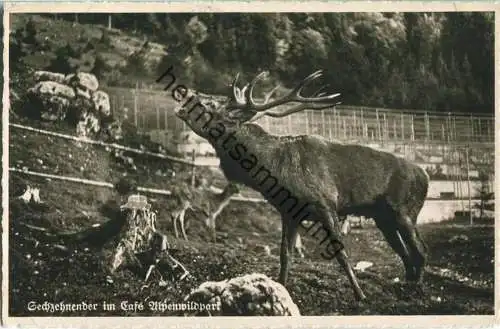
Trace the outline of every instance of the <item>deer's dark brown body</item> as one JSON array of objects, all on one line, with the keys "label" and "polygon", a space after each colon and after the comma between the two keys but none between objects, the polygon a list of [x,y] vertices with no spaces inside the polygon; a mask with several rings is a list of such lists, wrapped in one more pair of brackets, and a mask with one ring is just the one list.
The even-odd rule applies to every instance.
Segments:
[{"label": "deer's dark brown body", "polygon": [[[245,185],[258,191],[280,212],[282,219],[282,229],[280,281],[285,285],[295,239],[302,220],[320,222],[332,241],[341,241],[339,217],[347,214],[360,215],[374,219],[377,225],[393,249],[401,258],[405,266],[407,280],[420,282],[426,256],[425,247],[415,226],[416,220],[425,200],[428,187],[428,177],[424,170],[402,158],[364,146],[336,143],[314,136],[276,136],[268,133],[259,126],[247,122],[263,115],[281,117],[307,108],[321,109],[338,94],[305,98],[300,94],[306,83],[318,77],[320,73],[316,72],[305,79],[287,95],[277,100],[269,102],[270,95],[263,104],[257,104],[252,97],[253,88],[260,75],[244,88],[240,90],[233,81],[233,93],[225,104],[218,106],[179,108],[176,114],[189,125],[196,133],[205,138],[213,145],[220,159],[220,166],[229,181]],[[365,299],[344,249],[329,250],[337,259],[346,272],[358,299]],[[280,112],[271,112],[272,108],[288,102],[298,102],[302,104]]]},{"label": "deer's dark brown body", "polygon": [[[266,185],[264,170],[258,168],[266,168],[277,180],[279,185],[291,192],[299,200],[299,204],[309,203],[312,211],[319,199],[337,211],[339,215],[350,214],[374,218],[374,212],[383,215],[390,210],[403,211],[415,219],[422,207],[427,194],[428,182],[427,174],[420,167],[390,153],[380,151],[364,146],[330,142],[317,136],[277,136],[266,133],[260,126],[253,124],[244,124],[234,135],[236,140],[231,147],[224,148],[215,144],[217,153],[221,160],[221,168],[228,179],[248,186],[260,192],[285,216],[290,215],[291,204],[282,204],[284,194],[272,199],[273,192],[279,190],[276,186],[269,194],[270,182]],[[241,161],[256,159],[255,164],[251,169]],[[238,144],[245,146],[246,152],[237,152]]]}]

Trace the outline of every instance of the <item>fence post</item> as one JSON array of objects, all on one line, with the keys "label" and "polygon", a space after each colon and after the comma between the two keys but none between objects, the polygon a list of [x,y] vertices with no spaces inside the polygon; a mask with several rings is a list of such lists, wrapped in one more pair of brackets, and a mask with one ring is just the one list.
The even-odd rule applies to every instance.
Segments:
[{"label": "fence post", "polygon": [[468,146],[466,146],[466,154],[465,152],[466,157],[466,161],[467,179],[467,188],[468,192],[469,210],[469,215],[470,225],[473,225],[472,209],[471,192],[470,182],[469,169],[469,161]]},{"label": "fence post", "polygon": [[157,129],[159,130],[161,129],[160,120],[160,111],[157,105],[155,104],[156,113],[157,125]]},{"label": "fence post", "polygon": [[329,137],[329,140],[332,141],[333,141],[332,134],[332,122],[331,117],[332,113],[330,112],[328,116]]},{"label": "fence post", "polygon": [[364,114],[364,110],[362,109],[360,109],[360,119],[362,131],[362,138],[364,141],[367,135],[367,133],[365,133],[365,127]]},{"label": "fence post", "polygon": [[309,135],[310,130],[309,128],[309,124],[308,115],[309,111],[307,110],[304,111],[305,118],[306,134],[307,135]]},{"label": "fence post", "polygon": [[475,140],[474,131],[474,127],[472,114],[471,113],[469,120],[470,131],[470,135],[471,135],[469,140],[473,141],[477,141]]},{"label": "fence post", "polygon": [[426,140],[429,140],[430,138],[430,126],[429,117],[427,112],[426,111],[424,115],[424,119],[426,134]]},{"label": "fence post", "polygon": [[356,115],[356,111],[354,110],[352,114],[352,121],[353,121],[351,126],[353,131],[352,135],[354,138],[358,138],[358,133]]},{"label": "fence post", "polygon": [[376,119],[377,131],[378,139],[380,140],[382,139],[381,134],[381,130],[379,118],[379,111],[377,107],[376,112]]},{"label": "fence post", "polygon": [[402,139],[404,142],[405,138],[405,134],[404,121],[404,115],[405,114],[401,113],[401,133]]},{"label": "fence post", "polygon": [[326,137],[326,128],[325,115],[324,111],[326,110],[321,110],[322,127],[322,137]]},{"label": "fence post", "polygon": [[385,133],[384,134],[384,141],[387,142],[388,136],[387,129],[388,131],[388,125],[386,113],[384,111],[383,115],[384,129]]},{"label": "fence post", "polygon": [[411,140],[412,142],[415,141],[415,137],[414,120],[414,116],[412,113],[410,116],[410,122],[411,128],[410,126],[411,132]]},{"label": "fence post", "polygon": [[195,171],[196,173],[195,159],[196,155],[195,150],[193,147],[192,154],[192,163],[191,180],[191,186],[194,187],[195,185]]},{"label": "fence post", "polygon": [[347,132],[346,128],[345,119],[346,118],[342,117],[342,127],[344,138],[345,139],[347,139]]},{"label": "fence post", "polygon": [[165,131],[167,132],[169,130],[168,127],[168,112],[166,108],[164,111],[164,123]]},{"label": "fence post", "polygon": [[453,116],[452,120],[453,124],[453,129],[452,127],[453,133],[453,140],[455,141],[459,140],[457,138],[456,123],[456,118]]},{"label": "fence post", "polygon": [[462,156],[461,150],[460,152],[457,146],[458,165],[457,166],[458,186],[458,191],[463,212],[465,210],[463,196],[463,188],[462,183],[463,179],[462,170],[462,159],[461,154]]},{"label": "fence post", "polygon": [[339,134],[339,130],[338,115],[336,107],[333,108],[334,122],[334,133],[336,138],[338,138]]},{"label": "fence post", "polygon": [[134,89],[133,96],[134,94],[134,124],[138,129],[138,120],[137,116],[138,110],[137,112],[138,100],[138,86],[136,81],[136,86]]}]

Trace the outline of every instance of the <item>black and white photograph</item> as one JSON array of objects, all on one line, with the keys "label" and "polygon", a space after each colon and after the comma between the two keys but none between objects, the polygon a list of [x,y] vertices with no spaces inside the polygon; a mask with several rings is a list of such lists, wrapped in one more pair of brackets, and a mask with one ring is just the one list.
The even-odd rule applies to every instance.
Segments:
[{"label": "black and white photograph", "polygon": [[495,11],[498,7],[484,3],[474,8],[420,6],[418,12],[387,4],[377,10],[339,6],[319,12],[303,2],[299,11],[260,6],[260,11],[240,10],[233,4],[228,12],[201,5],[183,11],[153,6],[150,12],[110,6],[105,11],[96,4],[71,11],[39,6],[37,11],[5,7],[8,103],[4,105],[4,152],[9,152],[4,168],[4,254],[4,309],[9,317],[154,317],[346,316],[495,315]]}]

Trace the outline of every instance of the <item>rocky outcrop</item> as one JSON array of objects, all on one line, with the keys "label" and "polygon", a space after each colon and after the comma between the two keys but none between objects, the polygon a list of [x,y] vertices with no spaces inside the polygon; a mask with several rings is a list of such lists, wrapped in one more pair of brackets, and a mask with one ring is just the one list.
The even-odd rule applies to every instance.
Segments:
[{"label": "rocky outcrop", "polygon": [[96,134],[107,127],[103,127],[105,119],[111,117],[111,109],[109,95],[103,91],[98,90],[99,84],[97,79],[93,74],[82,72],[78,72],[66,75],[58,73],[46,71],[36,71],[34,75],[35,86],[28,90],[28,103],[26,107],[30,115],[38,117],[43,120],[52,121],[67,121],[71,124],[75,125],[77,135],[82,136],[91,136]]}]

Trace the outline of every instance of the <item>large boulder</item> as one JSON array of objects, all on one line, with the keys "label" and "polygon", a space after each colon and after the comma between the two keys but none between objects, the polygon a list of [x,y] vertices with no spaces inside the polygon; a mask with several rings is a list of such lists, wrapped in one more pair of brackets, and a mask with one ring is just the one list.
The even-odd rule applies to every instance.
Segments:
[{"label": "large boulder", "polygon": [[[82,72],[78,72],[66,75],[47,71],[38,71],[34,73],[34,78],[36,85],[28,90],[28,96],[25,109],[27,115],[50,121],[63,120],[76,127],[76,131],[79,136],[91,137],[101,131],[106,131],[107,126],[113,122],[110,100],[109,96],[106,92],[98,90],[99,84],[97,78],[93,74]],[[111,127],[109,137],[115,140],[121,138],[122,133],[119,126]]]},{"label": "large boulder", "polygon": [[96,76],[90,73],[82,72],[78,72],[73,74],[68,74],[65,78],[65,83],[71,87],[83,89],[85,91],[87,90],[95,92],[99,86]]},{"label": "large boulder", "polygon": [[38,82],[35,86],[29,89],[28,92],[33,94],[47,96],[58,96],[66,98],[71,99],[75,98],[75,94],[74,90],[70,87],[61,83],[53,81],[41,81],[43,82]]},{"label": "large boulder", "polygon": [[[42,119],[52,121],[65,119],[71,104],[75,98],[75,94],[72,88],[57,82],[49,81],[43,81],[37,83],[35,86],[29,89],[27,94],[29,101],[29,105],[27,109],[32,115],[39,115]],[[31,112],[38,111],[38,114]]]},{"label": "large boulder", "polygon": [[51,72],[49,71],[36,71],[34,74],[34,82],[51,81],[56,82],[62,84],[64,84],[65,76],[64,74]]},{"label": "large boulder", "polygon": [[205,282],[187,296],[184,301],[198,303],[198,305],[209,305],[213,307],[205,313],[201,309],[197,310],[197,315],[204,315],[208,313],[212,315],[223,315],[234,316],[238,315],[253,316],[300,316],[299,309],[292,299],[284,286],[263,274],[254,273],[219,282],[211,281]]}]

